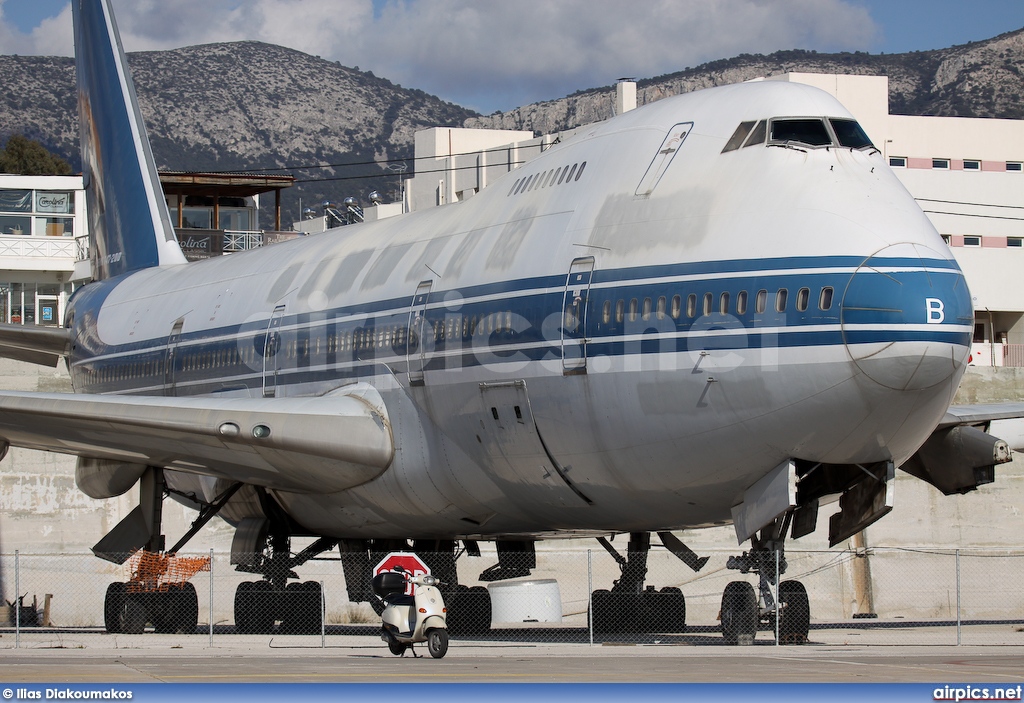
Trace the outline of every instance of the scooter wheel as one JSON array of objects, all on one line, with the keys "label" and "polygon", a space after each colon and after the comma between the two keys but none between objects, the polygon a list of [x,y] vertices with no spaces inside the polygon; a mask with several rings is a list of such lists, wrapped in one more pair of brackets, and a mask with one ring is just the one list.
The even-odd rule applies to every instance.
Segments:
[{"label": "scooter wheel", "polygon": [[436,628],[430,630],[427,634],[427,646],[431,657],[439,659],[444,657],[448,649],[448,644],[449,640],[447,630]]},{"label": "scooter wheel", "polygon": [[399,642],[392,638],[388,640],[388,646],[391,653],[397,656],[400,656],[404,654],[408,646],[407,644]]}]

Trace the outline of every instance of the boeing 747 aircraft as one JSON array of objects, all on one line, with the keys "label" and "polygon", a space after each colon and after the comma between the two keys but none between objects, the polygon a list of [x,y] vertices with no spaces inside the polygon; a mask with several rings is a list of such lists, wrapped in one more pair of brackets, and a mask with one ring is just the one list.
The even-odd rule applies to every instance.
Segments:
[{"label": "boeing 747 aircraft", "polygon": [[[974,314],[964,277],[943,241],[853,117],[832,97],[811,87],[775,81],[731,85],[666,99],[581,130],[467,201],[215,259],[186,264],[173,230],[108,0],[74,0],[82,146],[95,280],[74,293],[62,329],[2,328],[0,352],[17,359],[68,364],[75,394],[0,393],[0,436],[4,444],[78,455],[77,484],[93,499],[113,498],[139,485],[140,506],[95,546],[96,555],[121,562],[134,549],[171,552],[161,534],[160,506],[166,494],[201,511],[195,530],[216,514],[236,527],[232,562],[257,576],[235,594],[236,622],[241,630],[266,630],[289,597],[319,626],[320,599],[288,585],[295,569],[314,555],[338,548],[351,599],[367,600],[371,564],[392,549],[416,550],[454,585],[456,555],[494,540],[499,563],[481,575],[488,581],[529,574],[536,540],[564,537],[630,536],[619,581],[594,595],[593,622],[601,630],[643,605],[647,556],[652,532],[692,570],[705,564],[671,532],[732,523],[743,550],[728,566],[760,577],[759,588],[737,579],[723,593],[722,626],[726,641],[740,641],[775,605],[771,588],[785,541],[814,531],[819,509],[832,506],[828,540],[839,544],[891,510],[894,473],[900,468],[952,495],[994,480],[994,465],[1010,460],[1010,447],[988,431],[1023,407],[950,408],[970,350]],[[807,638],[807,592],[793,580],[779,587],[781,631],[789,642]],[[107,628],[130,629],[130,601],[115,583],[106,597]],[[291,537],[319,538],[297,555],[290,552]]]}]

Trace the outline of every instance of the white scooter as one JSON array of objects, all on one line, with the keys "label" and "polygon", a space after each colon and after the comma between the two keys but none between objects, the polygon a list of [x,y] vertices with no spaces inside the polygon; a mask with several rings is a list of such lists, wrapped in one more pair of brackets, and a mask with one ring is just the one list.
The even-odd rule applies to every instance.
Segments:
[{"label": "white scooter", "polygon": [[[444,658],[448,648],[448,635],[446,623],[446,608],[438,586],[442,583],[432,575],[424,574],[414,576],[400,566],[396,566],[393,571],[381,573],[372,579],[372,588],[375,594],[383,600],[385,608],[382,614],[382,628],[381,639],[387,642],[392,654],[403,656],[407,649],[412,650],[413,656],[417,656],[413,647],[414,643],[426,642],[429,653],[434,658]],[[408,583],[415,586],[414,595],[405,594]]]}]

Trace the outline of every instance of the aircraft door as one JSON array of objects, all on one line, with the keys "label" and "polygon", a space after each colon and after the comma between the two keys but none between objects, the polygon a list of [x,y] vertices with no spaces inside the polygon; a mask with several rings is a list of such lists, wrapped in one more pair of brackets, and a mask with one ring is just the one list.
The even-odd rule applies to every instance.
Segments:
[{"label": "aircraft door", "polygon": [[183,327],[184,321],[184,317],[180,317],[174,322],[168,338],[165,362],[165,377],[164,382],[165,396],[176,396],[175,379],[175,369],[177,348]]},{"label": "aircraft door", "polygon": [[508,382],[480,384],[483,414],[477,439],[487,457],[492,477],[510,495],[525,497],[538,507],[568,507],[590,505],[591,501],[570,478],[571,466],[563,466],[550,454],[539,433],[532,410],[525,379]]},{"label": "aircraft door", "polygon": [[[426,328],[426,308],[433,281],[429,280],[419,282],[411,304],[408,327],[408,338],[406,348],[410,385],[417,386],[424,386],[424,369],[429,341],[424,335]],[[427,337],[432,338],[428,332]]]},{"label": "aircraft door", "polygon": [[277,305],[274,310],[270,319],[264,340],[263,349],[263,397],[275,397],[279,364],[278,352],[280,351],[281,342],[280,327],[285,305]]},{"label": "aircraft door", "polygon": [[675,124],[667,134],[635,191],[635,196],[646,197],[650,196],[667,170],[693,126],[692,122]]},{"label": "aircraft door", "polygon": [[581,257],[573,260],[568,274],[563,299],[561,327],[561,343],[564,375],[586,373],[587,368],[586,349],[587,311],[590,286],[595,262],[594,257]]}]

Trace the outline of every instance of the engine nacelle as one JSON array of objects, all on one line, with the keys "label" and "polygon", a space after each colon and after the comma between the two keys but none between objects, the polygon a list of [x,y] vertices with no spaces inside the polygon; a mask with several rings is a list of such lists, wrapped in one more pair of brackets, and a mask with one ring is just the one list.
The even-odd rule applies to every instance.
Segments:
[{"label": "engine nacelle", "polygon": [[83,493],[95,499],[106,499],[122,495],[132,488],[146,470],[146,465],[109,460],[78,457],[76,469],[76,484]]},{"label": "engine nacelle", "polygon": [[929,483],[946,495],[963,494],[976,489],[980,485],[994,482],[995,465],[1011,461],[1012,453],[1007,442],[972,426],[955,426],[935,431],[920,449],[900,468],[910,474]]}]

